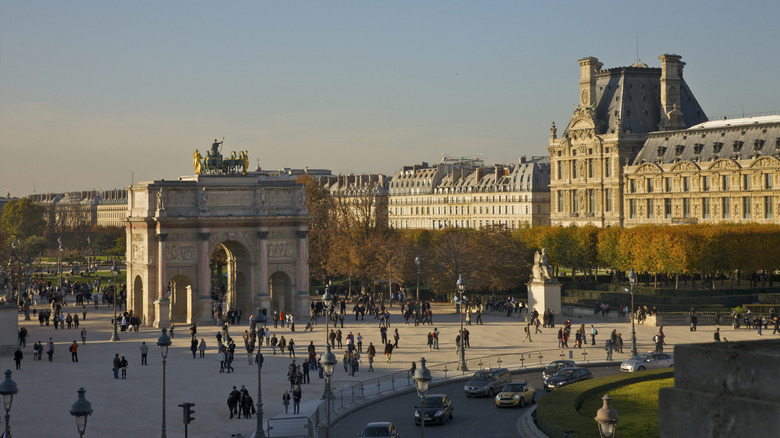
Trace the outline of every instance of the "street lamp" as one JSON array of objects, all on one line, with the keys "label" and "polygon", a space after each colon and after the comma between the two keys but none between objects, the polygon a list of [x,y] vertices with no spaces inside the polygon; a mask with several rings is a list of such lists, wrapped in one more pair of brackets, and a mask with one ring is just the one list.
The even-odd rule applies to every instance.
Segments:
[{"label": "street lamp", "polygon": [[637,275],[632,267],[627,274],[629,279],[630,286],[631,302],[631,312],[632,334],[632,357],[636,356],[638,353],[636,345],[635,314],[634,303],[634,294],[633,290],[637,280]]},{"label": "street lamp", "polygon": [[463,310],[464,300],[463,293],[465,289],[465,281],[463,280],[462,273],[456,283],[459,296],[459,304],[460,334],[460,362],[457,369],[464,372],[468,370],[465,359],[465,335],[463,327]]},{"label": "street lamp", "polygon": [[[255,360],[257,364],[257,375],[258,381],[257,394],[257,423],[256,427],[255,438],[265,438],[263,426],[263,409],[261,383],[261,372],[264,359],[262,354],[261,354],[262,340],[258,338],[257,353]],[[260,324],[266,322],[266,318],[262,315],[260,307],[258,308],[252,320],[256,327],[260,327]]]},{"label": "street lamp", "polygon": [[92,414],[93,410],[89,401],[85,399],[85,394],[86,390],[82,387],[78,391],[78,398],[73,404],[70,410],[70,414],[74,416],[76,420],[77,429],[80,437],[83,437],[85,432],[88,416]]},{"label": "street lamp", "polygon": [[5,380],[0,385],[0,395],[5,412],[5,429],[4,438],[11,438],[10,429],[10,411],[14,396],[18,391],[17,385],[11,378],[12,373],[11,370],[5,370]]},{"label": "street lamp", "polygon": [[424,438],[425,412],[425,398],[428,392],[430,382],[432,379],[430,371],[425,365],[426,361],[425,359],[421,357],[419,367],[416,368],[413,378],[415,381],[417,392],[421,400],[420,411],[421,437]]},{"label": "street lamp", "polygon": [[597,415],[593,418],[598,424],[599,431],[601,438],[611,438],[615,436],[616,430],[616,426],[619,420],[615,409],[611,408],[610,403],[611,397],[608,395],[603,395],[603,406],[597,411]]},{"label": "street lamp", "polygon": [[113,332],[110,341],[119,341],[120,339],[118,335],[117,327],[118,323],[117,318],[117,305],[118,289],[116,279],[120,272],[119,268],[116,264],[115,260],[111,269],[110,270],[113,276],[113,298],[112,296],[114,314],[113,323]]},{"label": "street lamp", "polygon": [[62,262],[62,255],[64,250],[61,238],[61,236],[56,240],[58,241],[59,259],[59,269],[60,277],[59,284],[61,289],[64,289],[63,275]]},{"label": "street lamp", "polygon": [[418,253],[414,260],[417,270],[417,277],[416,296],[416,300],[419,304],[419,290],[420,276],[421,258]]},{"label": "street lamp", "polygon": [[161,352],[163,368],[163,372],[162,413],[162,424],[161,437],[166,438],[166,411],[165,407],[166,399],[166,363],[169,347],[171,344],[171,340],[167,333],[167,328],[162,328],[162,335],[158,339],[157,344],[160,348]]},{"label": "street lamp", "polygon": [[336,361],[335,355],[331,352],[331,348],[330,344],[327,344],[325,353],[320,358],[320,364],[323,368],[326,380],[326,384],[325,391],[322,398],[326,400],[327,406],[326,438],[330,438],[330,419],[331,415],[330,404],[332,394],[331,391],[331,379]]}]

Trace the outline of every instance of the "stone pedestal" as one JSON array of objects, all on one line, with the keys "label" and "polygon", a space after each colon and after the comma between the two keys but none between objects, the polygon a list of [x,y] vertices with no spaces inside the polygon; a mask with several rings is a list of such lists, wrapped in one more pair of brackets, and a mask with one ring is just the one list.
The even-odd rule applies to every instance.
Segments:
[{"label": "stone pedestal", "polygon": [[527,284],[528,290],[528,303],[529,315],[535,308],[541,316],[545,311],[549,309],[556,315],[561,315],[561,290],[562,284],[556,281],[547,281],[533,280]]},{"label": "stone pedestal", "polygon": [[160,298],[154,301],[155,316],[155,320],[153,324],[155,328],[166,328],[170,326],[170,300],[167,298]]},{"label": "stone pedestal", "polygon": [[8,305],[3,302],[0,306],[0,356],[12,356],[18,345],[18,313],[17,308],[14,304]]},{"label": "stone pedestal", "polygon": [[675,346],[674,388],[661,388],[659,395],[659,422],[661,438],[689,437],[727,438],[772,435],[772,430],[780,432],[780,394],[777,390],[780,377],[780,339],[764,341],[732,342],[681,345]]}]

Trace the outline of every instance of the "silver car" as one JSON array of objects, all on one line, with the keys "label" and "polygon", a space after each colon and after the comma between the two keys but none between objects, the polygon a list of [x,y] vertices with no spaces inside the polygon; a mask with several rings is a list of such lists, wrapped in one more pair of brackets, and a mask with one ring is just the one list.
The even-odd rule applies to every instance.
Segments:
[{"label": "silver car", "polygon": [[621,371],[628,372],[642,371],[650,369],[669,368],[673,367],[674,363],[673,355],[668,353],[649,352],[647,353],[641,353],[623,362],[620,367]]}]

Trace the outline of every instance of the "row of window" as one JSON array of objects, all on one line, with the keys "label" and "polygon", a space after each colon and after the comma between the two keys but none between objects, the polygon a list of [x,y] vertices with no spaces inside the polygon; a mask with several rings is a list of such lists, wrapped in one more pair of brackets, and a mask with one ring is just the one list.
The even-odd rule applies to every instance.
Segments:
[{"label": "row of window", "polygon": [[[726,191],[731,190],[731,175],[720,175],[720,191]],[[752,190],[752,175],[746,174],[741,177],[741,183],[739,190]],[[761,176],[762,184],[762,189],[773,189],[773,174],[766,173]],[[683,176],[681,180],[681,188],[682,192],[687,192],[691,191],[691,177],[687,176]],[[711,187],[710,182],[710,176],[701,176],[701,191],[709,191]],[[649,178],[645,180],[645,193],[654,193],[654,178]],[[672,192],[672,177],[664,177],[664,192],[668,193]],[[629,181],[629,193],[637,193],[637,179],[631,178]]]},{"label": "row of window", "polygon": [[[564,212],[565,199],[568,195],[568,199],[571,206],[570,211],[573,212],[578,212],[580,209],[580,203],[584,203],[585,211],[589,213],[594,213],[596,209],[596,195],[594,189],[588,189],[584,191],[584,198],[580,200],[577,190],[561,190],[557,192],[557,212]],[[604,195],[604,212],[612,212],[612,189],[607,188],[603,189]]]},{"label": "row of window", "polygon": [[[711,198],[703,198],[698,201],[693,201],[689,198],[683,198],[681,206],[677,205],[677,211],[673,211],[673,204],[671,198],[664,198],[663,203],[663,211],[665,220],[674,217],[681,217],[685,218],[698,217],[705,219],[711,218]],[[720,210],[718,217],[724,219],[730,219],[732,216],[732,209],[731,198],[727,197],[722,197],[719,202]],[[741,217],[749,220],[752,216],[752,204],[753,198],[749,196],[745,196],[741,198]],[[763,217],[769,219],[773,217],[773,196],[763,196]],[[643,218],[653,219],[655,210],[653,199],[647,199],[640,214]],[[634,219],[638,218],[637,211],[637,206],[641,204],[641,200],[629,199],[629,218]],[[737,217],[738,210],[734,209],[734,217]],[[695,210],[692,213],[692,203]],[[701,213],[697,210],[701,207]]]},{"label": "row of window", "polygon": [[[563,179],[563,168],[564,162],[571,171],[571,178],[575,179],[581,176],[587,175],[588,178],[594,178],[594,158],[590,158],[583,161],[569,160],[571,161],[557,161],[557,179]],[[611,162],[612,163],[610,156],[609,157],[604,158],[604,177],[608,178],[612,176]],[[578,167],[581,162],[585,168],[579,169]]]},{"label": "row of window", "polygon": [[[406,229],[413,228],[440,229],[448,227],[461,228],[480,228],[492,226],[503,226],[509,229],[518,229],[522,227],[529,227],[529,221],[491,220],[430,220],[398,220],[390,222],[390,228],[402,228]],[[542,225],[541,220],[534,220],[534,225]]]},{"label": "row of window", "polygon": [[[531,209],[529,205],[524,206],[525,213],[522,213],[522,206],[511,205],[511,213],[510,212],[510,206],[502,205],[494,206],[489,207],[475,206],[436,206],[432,207],[428,206],[414,207],[394,207],[390,209],[390,213],[395,216],[414,215],[431,215],[432,213],[436,215],[455,215],[488,214],[495,215],[508,214],[530,214]],[[541,214],[541,205],[536,205],[536,214]]]},{"label": "row of window", "polygon": [[523,195],[498,195],[486,196],[436,197],[421,197],[417,198],[399,197],[392,197],[388,200],[390,205],[427,204],[444,203],[442,204],[459,203],[488,202],[518,202],[522,201],[529,202],[529,194]]}]

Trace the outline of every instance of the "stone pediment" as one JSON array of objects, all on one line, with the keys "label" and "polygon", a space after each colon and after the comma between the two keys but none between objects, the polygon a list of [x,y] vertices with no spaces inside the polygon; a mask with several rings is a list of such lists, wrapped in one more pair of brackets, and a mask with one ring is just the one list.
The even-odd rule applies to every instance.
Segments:
[{"label": "stone pediment", "polygon": [[637,167],[635,174],[660,173],[664,171],[659,165],[652,163],[645,163]]},{"label": "stone pediment", "polygon": [[699,171],[700,167],[696,164],[692,162],[688,161],[681,161],[673,166],[671,170],[672,171]]},{"label": "stone pediment", "polygon": [[714,162],[709,168],[709,170],[728,169],[738,169],[741,167],[736,161],[729,159],[721,159]]},{"label": "stone pediment", "polygon": [[749,167],[752,168],[775,167],[780,167],[780,162],[777,158],[771,157],[760,157],[751,163]]}]

